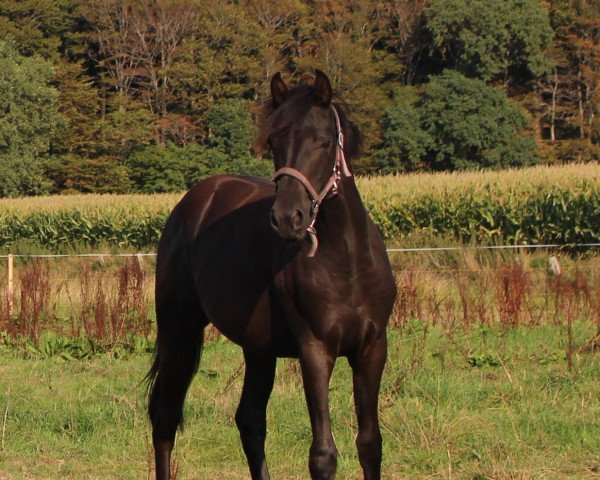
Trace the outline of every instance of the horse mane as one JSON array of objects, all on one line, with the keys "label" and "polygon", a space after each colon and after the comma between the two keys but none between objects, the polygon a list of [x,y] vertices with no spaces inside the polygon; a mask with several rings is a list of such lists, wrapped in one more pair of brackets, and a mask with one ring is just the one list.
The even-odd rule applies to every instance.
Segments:
[{"label": "horse mane", "polygon": [[[312,85],[302,84],[290,89],[287,95],[288,100],[278,108],[271,98],[258,103],[254,110],[256,118],[257,130],[254,143],[254,149],[259,156],[263,156],[268,151],[268,138],[282,121],[286,113],[290,116],[304,111],[314,105],[316,97]],[[344,137],[344,153],[349,161],[361,155],[362,137],[357,125],[348,118],[349,107],[337,94],[333,103],[339,115]],[[291,114],[283,111],[282,107],[295,110]]]}]

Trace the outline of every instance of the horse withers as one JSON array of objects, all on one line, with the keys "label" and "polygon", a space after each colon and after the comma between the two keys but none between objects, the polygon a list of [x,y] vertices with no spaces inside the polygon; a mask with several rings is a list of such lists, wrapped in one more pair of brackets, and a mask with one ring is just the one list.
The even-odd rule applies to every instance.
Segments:
[{"label": "horse withers", "polygon": [[332,479],[336,471],[337,453],[331,430],[328,402],[328,386],[336,358],[346,356],[352,369],[354,398],[358,424],[356,444],[365,480],[381,478],[382,440],[378,419],[378,394],[387,351],[386,327],[397,291],[384,245],[363,204],[353,178],[350,161],[358,154],[361,136],[342,106],[333,102],[330,82],[325,74],[317,70],[313,84],[288,88],[278,73],[270,80],[271,97],[262,108],[256,148],[271,151],[276,170],[273,181],[241,176],[217,176],[201,181],[184,196],[171,213],[160,239],[156,269],[157,349],[150,373],[149,411],[158,480],[170,479],[170,460],[177,428],[181,423],[185,395],[200,362],[204,328],[210,323],[244,350],[245,374],[241,399],[235,417],[252,479],[270,479],[265,458],[266,408],[274,382],[277,357],[299,358],[313,438],[308,456],[311,479]]}]

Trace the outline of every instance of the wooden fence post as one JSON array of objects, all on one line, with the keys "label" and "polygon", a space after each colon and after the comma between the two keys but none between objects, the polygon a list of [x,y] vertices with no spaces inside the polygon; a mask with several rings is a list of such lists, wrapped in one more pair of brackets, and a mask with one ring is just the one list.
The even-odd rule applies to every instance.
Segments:
[{"label": "wooden fence post", "polygon": [[13,270],[14,272],[13,265],[13,255],[9,254],[7,258],[8,268],[7,293],[7,305],[8,315],[12,318],[14,311],[14,293]]}]

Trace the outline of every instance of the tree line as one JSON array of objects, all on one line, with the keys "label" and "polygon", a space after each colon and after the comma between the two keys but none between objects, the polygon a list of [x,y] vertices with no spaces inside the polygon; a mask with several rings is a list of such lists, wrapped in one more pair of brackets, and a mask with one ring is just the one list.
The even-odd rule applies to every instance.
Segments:
[{"label": "tree line", "polygon": [[268,79],[279,70],[291,83],[301,81],[317,67],[327,72],[364,135],[364,154],[354,167],[364,174],[412,171],[515,167],[540,163],[600,160],[600,0],[377,0],[111,0],[0,0],[0,196],[71,192],[155,192],[183,190],[205,176],[220,172],[269,175],[270,162],[255,158],[252,151],[253,124],[252,106],[268,95]]}]

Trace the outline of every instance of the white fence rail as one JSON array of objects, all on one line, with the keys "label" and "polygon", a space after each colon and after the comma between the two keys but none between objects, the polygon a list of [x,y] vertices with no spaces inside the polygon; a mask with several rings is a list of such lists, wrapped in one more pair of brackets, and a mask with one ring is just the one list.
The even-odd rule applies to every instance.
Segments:
[{"label": "white fence rail", "polygon": [[[527,244],[480,246],[457,246],[433,247],[389,248],[385,250],[389,253],[431,252],[471,250],[509,250],[548,249],[567,248],[571,249],[582,248],[600,248],[600,243],[590,243],[576,244],[572,243],[570,244]],[[90,258],[119,257],[152,257],[156,256],[156,252],[138,253],[95,253],[73,254],[0,254],[0,258],[77,258],[75,257]]]}]

